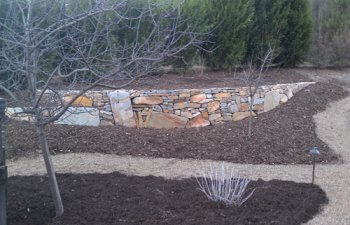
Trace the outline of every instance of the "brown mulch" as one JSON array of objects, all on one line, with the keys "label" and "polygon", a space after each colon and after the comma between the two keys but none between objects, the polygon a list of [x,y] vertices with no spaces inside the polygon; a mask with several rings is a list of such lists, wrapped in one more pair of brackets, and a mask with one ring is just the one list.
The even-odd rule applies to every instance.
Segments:
[{"label": "brown mulch", "polygon": [[255,188],[255,192],[250,199],[240,207],[228,206],[208,200],[204,194],[198,190],[198,185],[195,179],[173,180],[168,180],[158,177],[150,176],[146,177],[128,176],[117,173],[110,174],[59,174],[58,179],[60,183],[62,196],[65,208],[65,214],[60,218],[54,218],[54,210],[48,186],[48,182],[46,177],[31,176],[27,177],[10,177],[8,184],[8,224],[25,225],[44,225],[48,224],[83,225],[87,224],[91,225],[134,224],[216,224],[259,225],[272,224],[295,225],[305,223],[318,213],[328,201],[325,192],[316,185],[286,181],[274,180],[266,182],[260,179],[249,184],[248,188]]},{"label": "brown mulch", "polygon": [[[313,115],[321,111],[325,110],[327,103],[344,97],[348,94],[341,88],[331,84],[318,83],[302,90],[286,103],[269,112],[258,115],[253,121],[253,135],[252,139],[247,139],[247,119],[236,122],[229,122],[208,127],[187,129],[139,129],[114,126],[94,127],[59,125],[54,125],[47,126],[48,139],[52,153],[78,153],[83,152],[153,157],[178,158],[182,159],[186,158],[222,160],[238,163],[267,164],[308,164],[311,159],[308,153],[313,146],[320,148],[321,154],[318,160],[324,163],[335,162],[340,158],[322,141],[316,136]],[[4,143],[7,148],[7,158],[14,158],[37,155],[39,153],[35,129],[29,123],[7,120],[5,124]]]},{"label": "brown mulch", "polygon": [[[136,90],[145,89],[189,89],[204,88],[227,87],[234,87],[245,86],[244,82],[238,79],[233,79],[236,77],[240,77],[239,73],[236,75],[223,71],[206,71],[202,73],[197,71],[187,71],[189,72],[177,73],[169,73],[160,75],[148,76],[144,78],[136,80],[125,88],[132,89],[138,89]],[[266,74],[264,74],[262,82],[263,86],[264,85],[283,83],[287,83],[300,82],[311,81],[310,79],[298,73],[292,69],[288,69],[277,68],[268,70]],[[123,81],[118,83],[111,83],[116,86],[123,84]]]}]

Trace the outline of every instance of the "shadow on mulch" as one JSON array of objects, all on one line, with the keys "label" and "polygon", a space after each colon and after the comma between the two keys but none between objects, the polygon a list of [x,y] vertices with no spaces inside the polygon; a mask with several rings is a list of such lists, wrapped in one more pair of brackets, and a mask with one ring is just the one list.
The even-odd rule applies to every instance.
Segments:
[{"label": "shadow on mulch", "polygon": [[24,225],[36,225],[55,224],[76,225],[89,224],[93,225],[124,224],[238,224],[272,224],[295,225],[305,223],[319,212],[324,204],[328,202],[325,192],[316,185],[286,181],[274,180],[268,182],[261,180],[251,182],[249,188],[257,188],[252,197],[240,208],[230,207],[209,201],[199,189],[195,179],[173,180],[168,180],[158,177],[150,176],[146,177],[126,176],[118,173],[110,174],[62,174],[58,175],[63,199],[65,206],[65,213],[63,217],[54,220],[54,210],[49,191],[47,178],[35,176],[25,177],[10,177],[8,191],[9,196],[8,207],[8,214],[9,224]]},{"label": "shadow on mulch", "polygon": [[[347,92],[335,85],[323,83],[317,83],[302,90],[286,103],[269,112],[258,115],[253,121],[253,138],[249,140],[247,136],[247,119],[236,122],[230,122],[208,127],[187,129],[138,129],[113,126],[90,127],[61,125],[47,126],[49,144],[53,154],[64,153],[79,153],[83,152],[154,157],[175,158],[185,158],[223,160],[238,163],[265,164],[306,164],[310,162],[309,150],[316,145],[322,152],[318,160],[323,163],[336,162],[340,158],[326,144],[317,137],[313,120],[313,116],[319,112],[325,110],[328,103],[347,96]],[[8,158],[15,158],[33,156],[39,153],[35,129],[29,123],[7,120],[5,124],[4,140]]]}]

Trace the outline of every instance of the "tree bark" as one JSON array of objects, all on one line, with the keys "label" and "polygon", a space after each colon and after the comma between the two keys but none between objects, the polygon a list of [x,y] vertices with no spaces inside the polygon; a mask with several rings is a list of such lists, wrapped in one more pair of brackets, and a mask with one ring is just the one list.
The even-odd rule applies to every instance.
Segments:
[{"label": "tree bark", "polygon": [[43,126],[38,124],[37,128],[37,132],[42,151],[49,180],[49,184],[54,203],[56,215],[56,217],[59,217],[63,215],[64,211],[63,205],[58,185],[51,158],[47,141]]},{"label": "tree bark", "polygon": [[250,103],[249,106],[249,110],[250,112],[249,117],[248,132],[248,137],[251,138],[252,136],[252,122],[253,106],[254,102],[253,104],[254,99],[253,98],[255,97],[251,97]]}]

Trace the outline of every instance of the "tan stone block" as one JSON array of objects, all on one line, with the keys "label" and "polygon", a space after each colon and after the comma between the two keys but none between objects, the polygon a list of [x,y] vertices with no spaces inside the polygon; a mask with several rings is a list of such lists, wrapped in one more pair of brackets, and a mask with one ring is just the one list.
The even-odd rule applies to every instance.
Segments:
[{"label": "tan stone block", "polygon": [[230,98],[231,96],[231,94],[229,93],[217,93],[219,94],[215,94],[214,97],[217,98]]},{"label": "tan stone block", "polygon": [[143,97],[137,97],[133,99],[133,103],[139,105],[155,105],[163,103],[163,98],[159,96],[145,96]]},{"label": "tan stone block", "polygon": [[188,118],[192,118],[192,113],[188,111],[182,111],[181,114],[182,117]]},{"label": "tan stone block", "polygon": [[[81,96],[77,98],[72,104],[72,106],[91,107],[93,106],[93,100],[90,98],[83,96]],[[64,98],[64,102],[67,103],[68,103],[75,97],[73,96],[65,96]]]},{"label": "tan stone block", "polygon": [[179,99],[179,96],[175,95],[169,95],[168,98],[172,100],[176,100]]},{"label": "tan stone block", "polygon": [[209,115],[208,112],[202,112],[201,114],[203,118],[208,120],[209,119]]},{"label": "tan stone block", "polygon": [[254,111],[263,111],[264,109],[264,105],[262,104],[256,104],[258,105],[254,105],[253,108]]},{"label": "tan stone block", "polygon": [[193,108],[200,108],[201,106],[201,104],[195,103],[190,103],[189,102],[188,107]]},{"label": "tan stone block", "polygon": [[187,107],[187,103],[185,102],[179,102],[174,104],[174,109],[182,109]]},{"label": "tan stone block", "polygon": [[149,123],[147,127],[152,128],[185,128],[185,127],[187,123],[188,119],[172,114],[164,113],[155,113],[155,112],[151,115]]},{"label": "tan stone block", "polygon": [[[250,112],[237,112],[233,114],[233,121],[238,121],[246,118],[250,116]],[[256,116],[257,115],[253,112],[252,111],[252,116]]]},{"label": "tan stone block", "polygon": [[208,103],[208,110],[209,114],[211,112],[213,112],[217,110],[220,108],[220,102],[218,101],[215,101]]},{"label": "tan stone block", "polygon": [[210,125],[210,121],[207,119],[203,118],[202,114],[201,116],[200,114],[199,116],[197,116],[192,119],[187,123],[186,128],[190,128],[201,127],[209,126]]},{"label": "tan stone block", "polygon": [[184,92],[185,93],[180,93],[179,96],[179,98],[189,98],[190,97],[190,93]]},{"label": "tan stone block", "polygon": [[193,102],[197,103],[201,102],[206,99],[206,95],[204,94],[198,94],[191,97],[191,102]]}]

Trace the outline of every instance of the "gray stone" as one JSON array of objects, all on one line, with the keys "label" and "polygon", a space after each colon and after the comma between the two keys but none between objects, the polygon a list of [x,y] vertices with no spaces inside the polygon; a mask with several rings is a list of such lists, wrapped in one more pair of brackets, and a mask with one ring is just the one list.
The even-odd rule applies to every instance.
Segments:
[{"label": "gray stone", "polygon": [[233,103],[229,104],[229,111],[232,113],[238,112],[239,110],[237,104],[231,104]]},{"label": "gray stone", "polygon": [[160,112],[162,111],[162,107],[158,105],[155,105],[154,108],[155,111]]},{"label": "gray stone", "polygon": [[262,98],[254,98],[253,105],[259,104],[263,104],[264,103],[264,99]]},{"label": "gray stone", "polygon": [[280,94],[278,90],[272,90],[274,91],[267,92],[265,96],[264,107],[264,112],[270,111],[271,110],[278,106],[280,101]]},{"label": "gray stone", "polygon": [[209,115],[209,120],[212,121],[219,119],[221,116],[221,114],[219,113],[215,113],[217,114],[213,114]]},{"label": "gray stone", "polygon": [[248,98],[244,97],[241,97],[240,100],[241,103],[248,103]]},{"label": "gray stone", "polygon": [[116,91],[109,93],[109,94],[112,110],[114,118],[116,124],[128,127],[136,127],[136,123],[133,112],[132,107],[132,105],[129,93],[124,91]]},{"label": "gray stone", "polygon": [[59,120],[54,123],[57,124],[76,125],[85,126],[98,126],[100,125],[100,121],[99,110],[95,108],[75,107],[69,107],[67,111],[61,116]]}]

